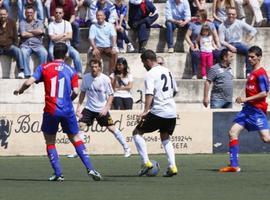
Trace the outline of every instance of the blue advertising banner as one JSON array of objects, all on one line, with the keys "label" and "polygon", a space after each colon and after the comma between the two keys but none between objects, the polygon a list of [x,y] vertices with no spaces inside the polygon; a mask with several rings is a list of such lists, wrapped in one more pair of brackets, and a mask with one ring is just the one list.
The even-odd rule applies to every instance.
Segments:
[{"label": "blue advertising banner", "polygon": [[[232,123],[237,112],[213,112],[213,153],[223,153],[228,152],[229,148],[228,149],[229,140],[228,136],[228,132],[231,127],[233,123]],[[270,144],[263,143],[258,132],[249,132],[245,130],[243,130],[240,134],[239,140],[240,148],[240,153],[255,153],[270,152]],[[268,119],[269,117],[269,112],[268,114]]]}]

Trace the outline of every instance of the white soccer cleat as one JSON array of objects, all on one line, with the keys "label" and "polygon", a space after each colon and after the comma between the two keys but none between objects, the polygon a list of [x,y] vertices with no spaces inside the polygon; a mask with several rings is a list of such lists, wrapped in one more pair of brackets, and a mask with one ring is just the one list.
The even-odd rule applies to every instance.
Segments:
[{"label": "white soccer cleat", "polygon": [[100,173],[95,170],[90,170],[89,172],[88,170],[88,175],[92,177],[93,180],[97,181],[101,181],[102,179],[102,177]]},{"label": "white soccer cleat", "polygon": [[129,148],[125,149],[124,150],[124,157],[126,158],[130,157],[132,153],[131,154],[131,149]]}]

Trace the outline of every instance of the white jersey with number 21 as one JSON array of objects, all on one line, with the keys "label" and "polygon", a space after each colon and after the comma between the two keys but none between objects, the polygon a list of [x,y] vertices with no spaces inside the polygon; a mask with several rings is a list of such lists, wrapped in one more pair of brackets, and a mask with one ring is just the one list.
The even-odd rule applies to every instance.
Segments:
[{"label": "white jersey with number 21", "polygon": [[171,74],[167,68],[158,65],[154,67],[146,73],[144,81],[145,87],[145,94],[148,94],[153,95],[153,99],[152,106],[150,111],[151,113],[160,117],[167,118],[175,118],[176,116],[176,107],[175,102],[173,98],[174,91],[177,91],[177,87],[173,78]]}]

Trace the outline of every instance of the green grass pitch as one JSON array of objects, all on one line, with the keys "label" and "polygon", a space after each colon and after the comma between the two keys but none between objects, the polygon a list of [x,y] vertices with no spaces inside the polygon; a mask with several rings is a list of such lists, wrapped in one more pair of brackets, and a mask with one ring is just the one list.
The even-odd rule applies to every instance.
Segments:
[{"label": "green grass pitch", "polygon": [[228,155],[222,154],[215,154],[213,155],[177,155],[176,160],[179,167],[179,174],[171,178],[165,178],[161,176],[166,167],[166,157],[163,155],[150,155],[150,159],[153,159],[159,162],[161,166],[161,173],[156,177],[137,177],[137,172],[140,166],[139,156],[133,156],[127,159],[120,156],[92,156],[92,160],[95,166],[104,176],[104,180],[100,182],[96,182],[88,177],[84,168],[78,158],[72,159],[61,157],[61,162],[64,170],[65,182],[48,182],[47,179],[52,173],[47,157],[0,157],[0,200],[85,200],[89,199],[94,200],[120,200],[124,199],[131,200],[235,200],[268,200],[270,195],[270,155],[266,154],[252,154],[240,155],[240,160],[242,172],[238,173],[220,173],[216,170],[228,162]]}]

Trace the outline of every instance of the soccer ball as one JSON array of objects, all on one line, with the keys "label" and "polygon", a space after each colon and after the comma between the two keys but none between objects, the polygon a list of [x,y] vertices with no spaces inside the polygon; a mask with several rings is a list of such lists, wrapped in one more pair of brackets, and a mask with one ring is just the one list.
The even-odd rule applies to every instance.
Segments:
[{"label": "soccer ball", "polygon": [[149,170],[146,174],[146,176],[151,177],[157,176],[160,170],[160,166],[158,162],[154,160],[151,160],[152,164],[153,164],[153,168]]}]

